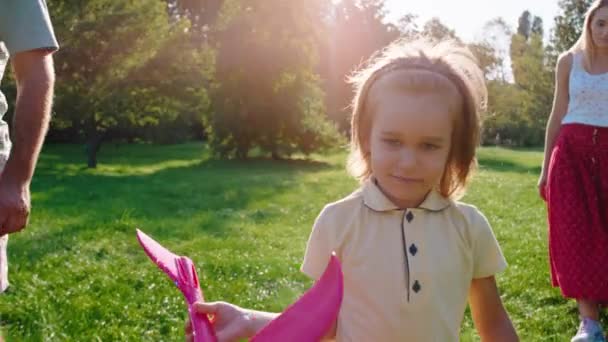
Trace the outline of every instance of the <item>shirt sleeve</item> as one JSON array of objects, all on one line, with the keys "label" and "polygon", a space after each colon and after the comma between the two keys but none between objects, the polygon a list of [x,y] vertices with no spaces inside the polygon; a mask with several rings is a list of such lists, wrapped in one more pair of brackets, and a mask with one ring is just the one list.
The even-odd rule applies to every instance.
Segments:
[{"label": "shirt sleeve", "polygon": [[0,0],[0,40],[4,42],[10,54],[13,55],[20,52],[38,49],[43,49],[56,50],[58,46],[54,33],[45,0]]},{"label": "shirt sleeve", "polygon": [[327,209],[326,207],[319,215],[315,221],[311,234],[310,234],[306,248],[304,259],[300,270],[311,278],[315,280],[319,279],[327,266],[333,251],[332,248],[331,225],[328,218]]},{"label": "shirt sleeve", "polygon": [[473,271],[473,278],[477,279],[491,276],[501,272],[506,268],[507,264],[500,247],[487,219],[482,213],[475,209],[476,213],[472,223],[475,227],[475,235],[473,255],[474,270]]}]

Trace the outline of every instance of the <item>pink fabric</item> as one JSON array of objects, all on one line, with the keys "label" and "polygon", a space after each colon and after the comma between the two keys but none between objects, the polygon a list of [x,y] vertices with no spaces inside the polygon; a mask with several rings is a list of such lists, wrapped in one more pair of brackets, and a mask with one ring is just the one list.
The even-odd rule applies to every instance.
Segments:
[{"label": "pink fabric", "polygon": [[296,302],[289,307],[278,317],[272,321],[253,338],[251,342],[269,342],[280,341],[303,342],[318,342],[327,334],[336,320],[339,312],[343,295],[343,277],[340,265],[336,256],[332,255],[329,263],[320,279]]},{"label": "pink fabric", "polygon": [[584,299],[608,302],[608,128],[597,127],[578,124],[568,124],[562,126],[551,156],[548,174],[547,194],[549,230],[549,250],[552,282],[553,286],[560,287],[563,296],[570,298]]},{"label": "pink fabric", "polygon": [[[278,317],[271,322],[252,338],[251,342],[271,342],[280,341],[303,342],[317,342],[328,333],[337,318],[343,297],[343,276],[340,264],[336,256],[332,255],[326,269],[320,279],[296,302],[289,307]],[[189,315],[193,328],[194,342],[213,342],[217,341],[214,330],[206,315],[201,315],[192,311],[193,302],[204,300],[195,267],[189,258],[175,255],[144,233],[138,229],[137,236],[140,243],[151,260],[168,275],[182,292],[188,304]]]},{"label": "pink fabric", "polygon": [[215,334],[210,322],[206,315],[197,313],[193,311],[193,304],[197,301],[202,301],[203,297],[195,267],[190,258],[177,256],[138,229],[137,234],[138,240],[146,253],[154,263],[166,273],[180,290],[186,299],[189,315],[193,329],[193,334],[194,342],[212,342],[217,341]]}]

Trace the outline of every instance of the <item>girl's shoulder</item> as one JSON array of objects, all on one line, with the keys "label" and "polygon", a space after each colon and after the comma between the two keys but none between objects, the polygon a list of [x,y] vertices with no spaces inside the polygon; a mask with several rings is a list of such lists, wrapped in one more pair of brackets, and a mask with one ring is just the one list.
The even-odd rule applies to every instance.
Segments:
[{"label": "girl's shoulder", "polygon": [[350,194],[340,199],[330,203],[326,204],[319,215],[319,217],[323,217],[337,219],[352,216],[358,210],[363,206],[363,194],[362,189],[358,189]]},{"label": "girl's shoulder", "polygon": [[334,251],[339,252],[344,242],[358,226],[361,209],[363,205],[363,197],[361,191],[358,190],[339,200],[325,205],[317,217],[313,226],[313,230],[317,235],[322,237],[326,242]]},{"label": "girl's shoulder", "polygon": [[484,250],[488,248],[493,249],[498,245],[494,232],[489,221],[485,215],[474,205],[460,202],[456,202],[452,209],[461,217],[459,230],[467,243],[473,250]]},{"label": "girl's shoulder", "polygon": [[465,224],[468,229],[479,230],[484,230],[491,229],[489,222],[485,215],[474,205],[462,202],[456,201],[453,206],[453,215],[457,215],[461,217]]}]

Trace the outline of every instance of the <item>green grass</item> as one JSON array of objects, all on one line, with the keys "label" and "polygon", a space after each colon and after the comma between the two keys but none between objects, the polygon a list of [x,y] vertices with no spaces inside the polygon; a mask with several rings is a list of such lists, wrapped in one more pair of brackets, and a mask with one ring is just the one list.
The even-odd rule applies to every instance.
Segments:
[{"label": "green grass", "polygon": [[[198,267],[206,297],[210,300],[224,300],[259,309],[280,310],[297,298],[311,283],[298,271],[307,238],[315,217],[324,205],[351,192],[357,184],[344,171],[344,153],[316,156],[309,160],[276,161],[254,160],[248,162],[212,160],[200,143],[170,146],[139,145],[123,146],[104,145],[97,170],[84,169],[83,149],[78,146],[46,146],[43,152],[32,187],[33,210],[30,226],[23,233],[11,236],[9,247],[11,266],[11,291],[0,297],[0,324],[8,341],[41,341],[114,340],[183,341],[184,303],[177,289],[146,257],[136,241],[134,230],[138,226],[172,250],[190,256]],[[545,212],[544,204],[537,197],[535,188],[541,156],[541,151],[516,151],[497,148],[484,148],[479,152],[480,168],[464,200],[478,206],[488,217],[502,246],[510,266],[498,279],[504,301],[523,341],[567,341],[577,327],[574,302],[563,300],[557,290],[550,288],[547,258]],[[462,341],[478,340],[467,314],[462,333]]]}]

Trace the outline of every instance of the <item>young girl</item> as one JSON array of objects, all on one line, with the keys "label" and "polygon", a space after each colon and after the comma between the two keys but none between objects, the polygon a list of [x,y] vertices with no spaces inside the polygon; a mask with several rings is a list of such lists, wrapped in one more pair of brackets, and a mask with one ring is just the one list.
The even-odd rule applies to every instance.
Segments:
[{"label": "young girl", "polygon": [[571,341],[605,341],[598,320],[600,302],[608,303],[608,1],[596,0],[591,6],[585,18],[583,33],[575,46],[559,57],[556,69],[556,87],[553,108],[547,126],[544,163],[539,183],[540,194],[548,202],[549,246],[552,284],[559,287],[564,297],[577,299],[581,320],[579,331]]},{"label": "young girl", "polygon": [[[475,207],[454,201],[463,191],[475,162],[475,151],[479,137],[479,114],[486,92],[482,75],[469,51],[449,41],[438,44],[395,42],[353,78],[356,94],[353,105],[350,172],[361,181],[361,187],[345,199],[326,205],[316,220],[306,248],[302,271],[314,279],[320,278],[333,250],[341,261],[344,278],[344,297],[336,324],[330,337],[340,341],[457,341],[468,299],[477,330],[484,341],[517,341],[517,336],[499,297],[494,274],[503,270],[506,264],[498,244],[486,219]],[[248,310],[226,303],[197,303],[198,312],[214,315],[216,332],[220,342],[252,336],[277,314]]]}]

